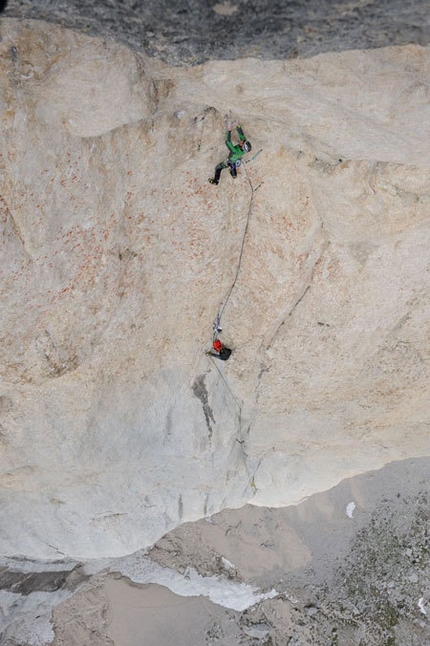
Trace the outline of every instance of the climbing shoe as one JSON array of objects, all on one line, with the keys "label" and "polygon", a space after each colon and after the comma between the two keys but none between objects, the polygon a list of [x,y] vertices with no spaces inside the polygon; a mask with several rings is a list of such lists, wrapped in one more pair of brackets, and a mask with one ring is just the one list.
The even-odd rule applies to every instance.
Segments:
[{"label": "climbing shoe", "polygon": [[209,184],[210,183],[214,185],[218,185],[219,182],[213,179],[214,178],[209,178],[208,182],[209,180]]}]

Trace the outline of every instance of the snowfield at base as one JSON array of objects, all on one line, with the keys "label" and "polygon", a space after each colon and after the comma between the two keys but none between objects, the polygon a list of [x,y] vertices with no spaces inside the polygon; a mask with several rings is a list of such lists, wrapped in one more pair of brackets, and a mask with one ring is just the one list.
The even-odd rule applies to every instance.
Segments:
[{"label": "snowfield at base", "polygon": [[[29,646],[43,646],[52,642],[55,636],[51,625],[51,609],[55,603],[60,603],[63,598],[67,598],[67,593],[57,592],[33,592],[28,595],[17,594],[0,590],[0,639],[12,637],[20,644],[25,644]],[[8,615],[10,610],[13,611],[14,623],[9,626]],[[7,627],[7,632],[3,634],[3,629]],[[0,641],[3,645],[7,642]]]},{"label": "snowfield at base", "polygon": [[146,557],[139,554],[134,554],[119,560],[110,561],[110,560],[97,561],[92,564],[86,564],[85,571],[89,574],[93,574],[107,567],[113,572],[117,571],[135,583],[142,584],[157,584],[167,587],[174,593],[184,597],[197,596],[206,596],[214,603],[233,610],[242,611],[253,606],[263,600],[273,598],[279,594],[275,589],[265,592],[244,583],[239,583],[229,580],[222,576],[202,577],[193,567],[188,567],[183,574],[169,568],[165,568]]}]

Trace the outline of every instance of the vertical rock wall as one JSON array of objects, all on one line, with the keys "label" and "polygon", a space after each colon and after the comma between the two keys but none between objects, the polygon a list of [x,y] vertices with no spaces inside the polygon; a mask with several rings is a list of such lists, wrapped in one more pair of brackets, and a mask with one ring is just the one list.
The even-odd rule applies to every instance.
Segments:
[{"label": "vertical rock wall", "polygon": [[[2,366],[0,399],[2,508],[5,514],[1,553],[43,558],[121,555],[149,545],[177,524],[249,502],[282,506],[332,485],[344,477],[404,457],[429,453],[426,398],[428,349],[427,324],[428,283],[427,266],[429,201],[428,98],[429,50],[417,47],[321,56],[306,62],[215,62],[191,69],[175,69],[137,55],[125,48],[37,22],[2,21],[1,51],[1,214]],[[225,116],[240,118],[257,156],[244,165],[234,183],[225,170],[218,188],[206,183],[215,163],[224,158]],[[226,365],[207,358],[214,319],[222,306],[223,339],[235,352]]]}]

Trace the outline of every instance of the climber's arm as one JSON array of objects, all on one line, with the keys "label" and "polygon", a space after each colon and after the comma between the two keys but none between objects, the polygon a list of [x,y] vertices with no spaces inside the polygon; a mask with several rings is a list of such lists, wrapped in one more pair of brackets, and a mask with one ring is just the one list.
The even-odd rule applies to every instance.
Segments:
[{"label": "climber's arm", "polygon": [[245,141],[246,141],[246,137],[243,132],[241,125],[237,125],[237,130],[239,137],[242,142]]},{"label": "climber's arm", "polygon": [[236,152],[236,146],[232,143],[231,138],[231,130],[227,130],[225,141],[226,145],[231,152]]}]

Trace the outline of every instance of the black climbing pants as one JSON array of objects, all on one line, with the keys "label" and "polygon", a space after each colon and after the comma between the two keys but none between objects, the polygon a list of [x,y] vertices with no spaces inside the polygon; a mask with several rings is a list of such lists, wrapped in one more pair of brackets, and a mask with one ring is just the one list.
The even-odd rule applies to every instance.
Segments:
[{"label": "black climbing pants", "polygon": [[230,172],[231,176],[235,178],[237,175],[237,171],[236,166],[235,164],[228,161],[226,162],[222,162],[218,164],[215,168],[215,172],[214,181],[216,183],[220,182],[219,181],[222,170],[226,168],[230,168]]},{"label": "black climbing pants", "polygon": [[215,358],[217,358],[223,361],[224,361],[228,360],[232,352],[232,350],[228,348],[224,347],[223,347],[221,351],[218,353],[211,352],[211,356]]}]

